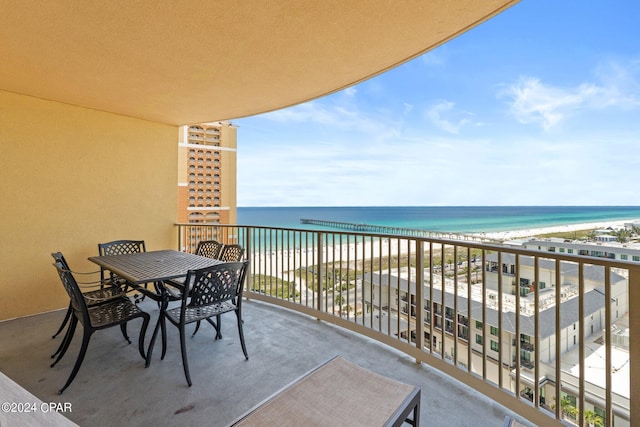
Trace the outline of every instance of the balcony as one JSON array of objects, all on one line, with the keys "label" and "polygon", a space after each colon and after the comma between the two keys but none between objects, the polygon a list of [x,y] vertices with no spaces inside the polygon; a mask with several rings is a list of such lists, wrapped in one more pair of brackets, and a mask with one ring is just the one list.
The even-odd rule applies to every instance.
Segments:
[{"label": "balcony", "polygon": [[[575,397],[585,411],[605,407],[617,426],[631,425],[633,395],[628,366],[633,367],[632,348],[617,346],[613,331],[623,326],[624,312],[634,306],[628,287],[640,278],[637,264],[538,252],[477,242],[432,239],[388,235],[210,224],[178,224],[178,248],[192,252],[199,239],[215,239],[227,243],[241,242],[252,265],[246,292],[245,328],[250,355],[248,363],[243,360],[232,320],[224,321],[224,341],[214,342],[204,333],[190,339],[189,355],[194,361],[194,387],[187,389],[181,372],[178,339],[169,327],[169,350],[165,361],[156,360],[145,370],[133,346],[125,346],[118,332],[96,335],[78,378],[61,398],[54,394],[72,365],[74,348],[54,370],[47,367],[47,357],[59,343],[48,338],[64,313],[60,311],[4,322],[0,330],[2,371],[44,401],[73,402],[75,410],[71,419],[84,424],[100,424],[103,420],[128,422],[139,416],[141,425],[179,416],[188,423],[203,421],[225,424],[325,359],[338,354],[356,363],[402,381],[422,386],[424,392],[423,419],[427,425],[460,416],[460,425],[476,425],[480,418],[491,426],[513,412],[519,419],[539,425],[561,425],[568,420],[556,405],[539,405],[540,399],[523,397],[522,390],[544,390],[545,402],[559,401],[565,393]],[[472,261],[471,249],[483,251],[479,259],[486,265],[489,257],[533,258],[534,275],[543,275],[541,259],[554,261],[556,276],[570,263],[578,272],[572,299],[567,297],[565,286],[533,292],[526,298],[510,294],[511,280],[483,269],[482,280],[472,282],[456,271]],[[442,332],[442,316],[429,325],[425,309],[409,315],[400,309],[409,295],[419,308],[428,301],[450,317],[445,328],[451,333],[469,324],[484,325],[485,332],[470,343],[464,335]],[[553,345],[553,360],[543,360],[537,351],[526,364],[509,364],[516,356],[515,336],[534,336],[531,346]],[[596,371],[578,362],[596,350],[604,368]],[[451,252],[462,262],[453,266],[454,274],[445,276],[443,264]],[[561,341],[575,330],[578,336],[592,332],[587,340]],[[489,346],[491,326],[500,329],[495,348]],[[596,318],[603,321],[595,327],[590,316],[596,304]],[[145,302],[145,309],[157,316],[157,306]],[[220,389],[236,398],[221,402]],[[106,392],[110,397],[108,408],[101,407]],[[583,313],[572,323],[571,314]],[[516,277],[527,274],[525,270],[517,270]],[[457,399],[462,395],[472,395],[473,399]],[[560,350],[569,343],[572,352]],[[579,414],[575,423],[585,425]],[[593,266],[601,273],[591,276]]]},{"label": "balcony", "polygon": [[524,341],[520,341],[520,348],[529,352],[533,352],[534,350],[534,346],[529,342]]}]

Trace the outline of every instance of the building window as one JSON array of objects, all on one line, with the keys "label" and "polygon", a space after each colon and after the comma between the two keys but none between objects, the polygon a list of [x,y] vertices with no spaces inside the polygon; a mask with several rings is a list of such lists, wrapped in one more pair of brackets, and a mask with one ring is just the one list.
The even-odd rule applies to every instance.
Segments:
[{"label": "building window", "polygon": [[482,335],[476,334],[476,344],[482,345],[483,343],[483,339]]},{"label": "building window", "polygon": [[475,324],[476,329],[482,329],[483,325],[483,323],[479,321],[476,321]]},{"label": "building window", "polygon": [[635,256],[632,256],[632,260],[636,262],[640,262],[640,256],[636,255],[633,255]]},{"label": "building window", "polygon": [[621,260],[628,260],[628,255],[624,254],[621,255]]},{"label": "building window", "polygon": [[[606,424],[602,421],[606,419],[606,413],[605,409],[603,409],[597,406],[594,406],[594,412],[596,416],[601,418],[601,425],[602,425]],[[596,425],[598,424],[593,424]]]},{"label": "building window", "polygon": [[491,340],[490,342],[491,350],[498,352],[499,350],[499,346],[498,342]]},{"label": "building window", "polygon": [[573,249],[569,249],[566,251],[570,254],[573,254],[574,253]]},{"label": "building window", "polygon": [[499,329],[496,327],[492,326],[491,325],[490,330],[491,335],[498,336],[499,333]]}]

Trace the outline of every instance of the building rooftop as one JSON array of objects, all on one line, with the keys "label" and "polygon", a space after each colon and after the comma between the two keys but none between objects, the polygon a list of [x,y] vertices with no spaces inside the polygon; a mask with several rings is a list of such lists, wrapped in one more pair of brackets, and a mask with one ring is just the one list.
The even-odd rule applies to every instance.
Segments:
[{"label": "building rooftop", "polygon": [[[468,315],[468,299],[465,295],[467,290],[459,290],[457,298],[457,305],[458,313],[474,320],[482,320],[483,308],[481,299],[477,299],[472,296],[471,305],[471,316]],[[540,339],[555,335],[555,304],[545,307],[541,305],[539,320],[539,335]],[[561,330],[579,321],[579,308],[577,294],[561,303]],[[604,307],[604,294],[598,288],[585,293],[583,299],[585,316],[591,315]],[[513,334],[516,332],[516,318],[514,310],[508,310],[508,304],[504,302],[502,317],[502,329]],[[398,289],[398,276],[385,274],[369,273],[365,276],[376,285],[388,283],[393,289]],[[520,320],[520,333],[531,336],[535,335],[534,313],[526,314],[521,311]],[[485,312],[485,322],[494,326],[498,326],[498,310],[487,304]],[[415,282],[408,282],[406,278],[400,278],[400,289],[407,290],[415,294]],[[455,294],[445,289],[445,307],[454,307]],[[442,292],[434,286],[433,297],[433,303],[442,304]],[[428,289],[425,285],[425,299],[429,298]],[[511,297],[515,299],[515,296],[504,294],[503,298]],[[528,297],[521,297],[521,302],[525,301]],[[549,288],[543,293],[548,293],[553,289]],[[528,299],[533,300],[533,293]]]}]

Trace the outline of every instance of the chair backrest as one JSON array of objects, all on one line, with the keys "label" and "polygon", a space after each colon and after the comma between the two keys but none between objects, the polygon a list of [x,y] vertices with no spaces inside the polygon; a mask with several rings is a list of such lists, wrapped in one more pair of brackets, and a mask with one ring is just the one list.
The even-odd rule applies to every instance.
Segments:
[{"label": "chair backrest", "polygon": [[[54,264],[57,270],[62,283],[71,301],[71,305],[79,321],[84,325],[90,325],[88,310],[85,299],[71,271],[61,262],[56,260]],[[60,253],[56,253],[61,255]]]},{"label": "chair backrest", "polygon": [[244,253],[244,248],[237,244],[232,244],[230,245],[224,245],[224,246],[220,254],[219,259],[226,262],[238,262],[242,260]]},{"label": "chair backrest", "polygon": [[[146,252],[146,249],[144,240],[116,240],[111,242],[101,243],[98,244],[99,256],[117,255]],[[120,278],[111,272],[109,274],[111,281],[115,283],[124,281]],[[103,267],[100,268],[101,276],[101,280],[105,280],[105,271]]]},{"label": "chair backrest", "polygon": [[199,241],[197,245],[196,251],[196,255],[204,256],[210,258],[214,259],[218,259],[220,255],[221,251],[223,247],[223,244],[215,240],[209,240],[205,241]]},{"label": "chair backrest", "polygon": [[189,285],[191,292],[183,292],[183,309],[187,307],[192,308],[210,305],[234,299],[238,296],[238,304],[241,299],[249,261],[242,262],[229,262],[218,264],[214,266],[196,270],[190,270],[185,283]]},{"label": "chair backrest", "polygon": [[133,253],[146,252],[146,249],[144,240],[118,240],[105,243],[99,243],[98,246],[100,256],[112,255],[129,254]]},{"label": "chair backrest", "polygon": [[56,253],[51,253],[51,256],[54,258],[55,262],[59,262],[62,266],[65,269],[71,271],[71,270],[66,260],[61,252],[54,252]]}]

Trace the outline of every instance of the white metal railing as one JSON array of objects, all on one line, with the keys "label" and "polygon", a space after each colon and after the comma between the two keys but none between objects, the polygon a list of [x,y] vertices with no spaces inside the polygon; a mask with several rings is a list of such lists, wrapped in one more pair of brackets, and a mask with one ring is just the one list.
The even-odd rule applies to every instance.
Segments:
[{"label": "white metal railing", "polygon": [[217,240],[223,243],[239,243],[245,247],[245,256],[252,263],[245,296],[286,307],[365,335],[404,352],[460,380],[539,425],[565,424],[614,426],[640,425],[640,387],[629,379],[640,370],[640,344],[631,338],[640,327],[640,264],[606,259],[537,251],[481,242],[366,233],[215,224],[178,224],[179,250],[192,252],[199,240]]}]

